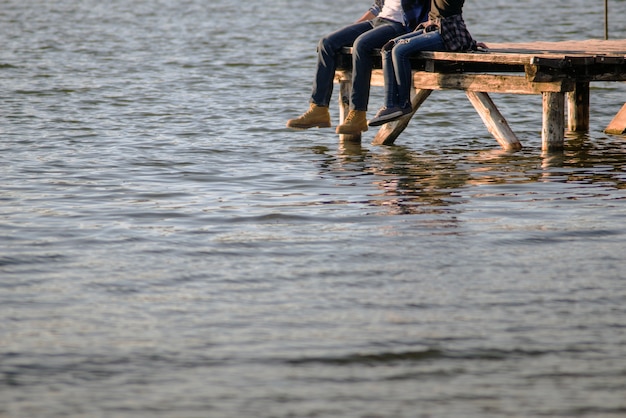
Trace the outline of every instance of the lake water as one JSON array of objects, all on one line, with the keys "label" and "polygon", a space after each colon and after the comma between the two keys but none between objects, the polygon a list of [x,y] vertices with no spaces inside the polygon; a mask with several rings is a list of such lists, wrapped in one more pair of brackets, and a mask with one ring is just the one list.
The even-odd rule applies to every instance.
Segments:
[{"label": "lake water", "polygon": [[[503,153],[461,92],[434,92],[394,147],[370,146],[375,131],[365,133],[361,144],[340,143],[332,130],[288,131],[284,122],[307,109],[318,37],[359,17],[371,2],[286,0],[235,2],[228,0],[78,1],[6,0],[0,12],[0,417],[626,417],[626,140],[601,132],[626,100],[625,83],[592,84],[590,133],[568,135],[563,153],[541,153],[541,97],[504,95],[493,97],[525,146],[521,152]],[[465,4],[467,24],[478,41],[491,42],[603,38],[603,2],[476,0]],[[610,37],[625,38],[626,1],[611,1]],[[372,90],[370,114],[382,104],[382,88]]]}]

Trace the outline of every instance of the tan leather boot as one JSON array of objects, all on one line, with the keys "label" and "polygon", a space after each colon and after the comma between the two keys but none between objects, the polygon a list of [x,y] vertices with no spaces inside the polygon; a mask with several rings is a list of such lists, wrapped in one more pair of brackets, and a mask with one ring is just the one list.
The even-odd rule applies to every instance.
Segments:
[{"label": "tan leather boot", "polygon": [[337,126],[336,131],[337,134],[350,134],[355,135],[359,134],[368,130],[368,126],[366,116],[366,111],[350,110],[345,120],[341,125]]},{"label": "tan leather boot", "polygon": [[310,109],[298,118],[288,120],[286,127],[294,129],[308,129],[313,127],[324,128],[331,126],[330,116],[328,107],[319,106],[315,104],[311,104]]}]

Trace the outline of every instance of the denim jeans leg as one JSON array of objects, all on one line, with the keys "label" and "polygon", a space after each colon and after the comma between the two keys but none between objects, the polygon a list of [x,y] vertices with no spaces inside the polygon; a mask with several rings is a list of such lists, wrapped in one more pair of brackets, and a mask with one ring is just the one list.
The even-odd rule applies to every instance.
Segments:
[{"label": "denim jeans leg", "polygon": [[354,43],[353,48],[353,58],[352,89],[350,109],[366,111],[368,107],[372,67],[373,63],[372,56],[373,50],[377,48],[381,48],[386,42],[406,32],[405,27],[400,23],[379,19],[375,19],[375,28],[358,37]]},{"label": "denim jeans leg", "polygon": [[311,102],[321,106],[328,106],[330,102],[332,94],[336,65],[336,57],[341,48],[352,45],[357,38],[364,33],[371,30],[373,27],[371,22],[360,22],[342,28],[324,37],[319,41],[318,48],[318,56],[316,70],[311,97]]},{"label": "denim jeans leg", "polygon": [[392,50],[381,51],[384,84],[385,90],[385,107],[390,108],[396,106],[398,102],[398,88],[395,77],[395,72],[393,67]]},{"label": "denim jeans leg", "polygon": [[[398,85],[396,79],[392,49],[388,49],[381,52],[382,61],[383,77],[385,89],[385,107],[389,108],[399,106],[398,95]],[[420,30],[421,31],[411,32],[393,39],[396,42],[400,42],[404,39],[420,35],[424,32]]]},{"label": "denim jeans leg", "polygon": [[440,34],[437,30],[432,32],[418,33],[416,31],[416,36],[408,37],[404,37],[401,42],[397,43],[392,50],[393,69],[395,70],[395,78],[397,85],[398,105],[403,107],[410,99],[410,94],[413,83],[411,65],[409,60],[410,56],[421,51],[442,51],[446,49]]}]

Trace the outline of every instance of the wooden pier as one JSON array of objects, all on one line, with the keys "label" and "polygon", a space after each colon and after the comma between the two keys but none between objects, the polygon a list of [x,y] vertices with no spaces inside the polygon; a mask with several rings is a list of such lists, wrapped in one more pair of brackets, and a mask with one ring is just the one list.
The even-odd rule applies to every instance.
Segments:
[{"label": "wooden pier", "polygon": [[[558,150],[563,148],[565,130],[576,131],[585,131],[589,129],[589,116],[590,83],[601,81],[626,81],[626,40],[587,40],[581,41],[519,43],[490,43],[488,51],[462,53],[444,52],[421,52],[412,59],[414,87],[412,94],[413,113],[393,122],[381,126],[373,141],[376,145],[391,145],[404,130],[415,113],[434,90],[452,89],[465,91],[466,95],[481,117],[488,130],[505,150],[518,150],[523,147],[506,120],[499,111],[488,93],[529,94],[543,95],[542,150]],[[345,48],[336,73],[336,80],[340,86],[340,122],[347,116],[351,85],[351,48]],[[626,132],[626,104],[624,104],[606,130],[607,134],[622,134]],[[375,62],[372,79],[372,86],[383,86],[383,80],[379,54]],[[360,135],[341,135],[342,139],[360,141]]]}]

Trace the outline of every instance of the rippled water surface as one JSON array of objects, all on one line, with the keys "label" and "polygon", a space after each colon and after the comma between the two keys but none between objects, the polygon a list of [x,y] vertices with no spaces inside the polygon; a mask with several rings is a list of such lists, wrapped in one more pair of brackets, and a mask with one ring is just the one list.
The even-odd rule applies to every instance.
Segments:
[{"label": "rippled water surface", "polygon": [[[228,0],[78,1],[7,0],[0,10],[0,417],[626,417],[626,261],[626,138],[601,132],[626,100],[624,83],[592,84],[590,133],[568,135],[564,153],[541,153],[541,100],[533,96],[493,96],[525,147],[517,153],[502,152],[461,92],[435,92],[393,147],[370,146],[374,131],[365,133],[361,144],[339,142],[332,130],[288,131],[283,123],[306,109],[318,37],[357,18],[371,4],[344,0],[247,2],[240,4]],[[466,2],[467,25],[478,39],[487,42],[602,38],[603,2],[478,0]],[[626,37],[618,16],[626,14],[626,1],[611,1],[611,38]],[[382,89],[372,90],[370,113],[382,103]]]}]

